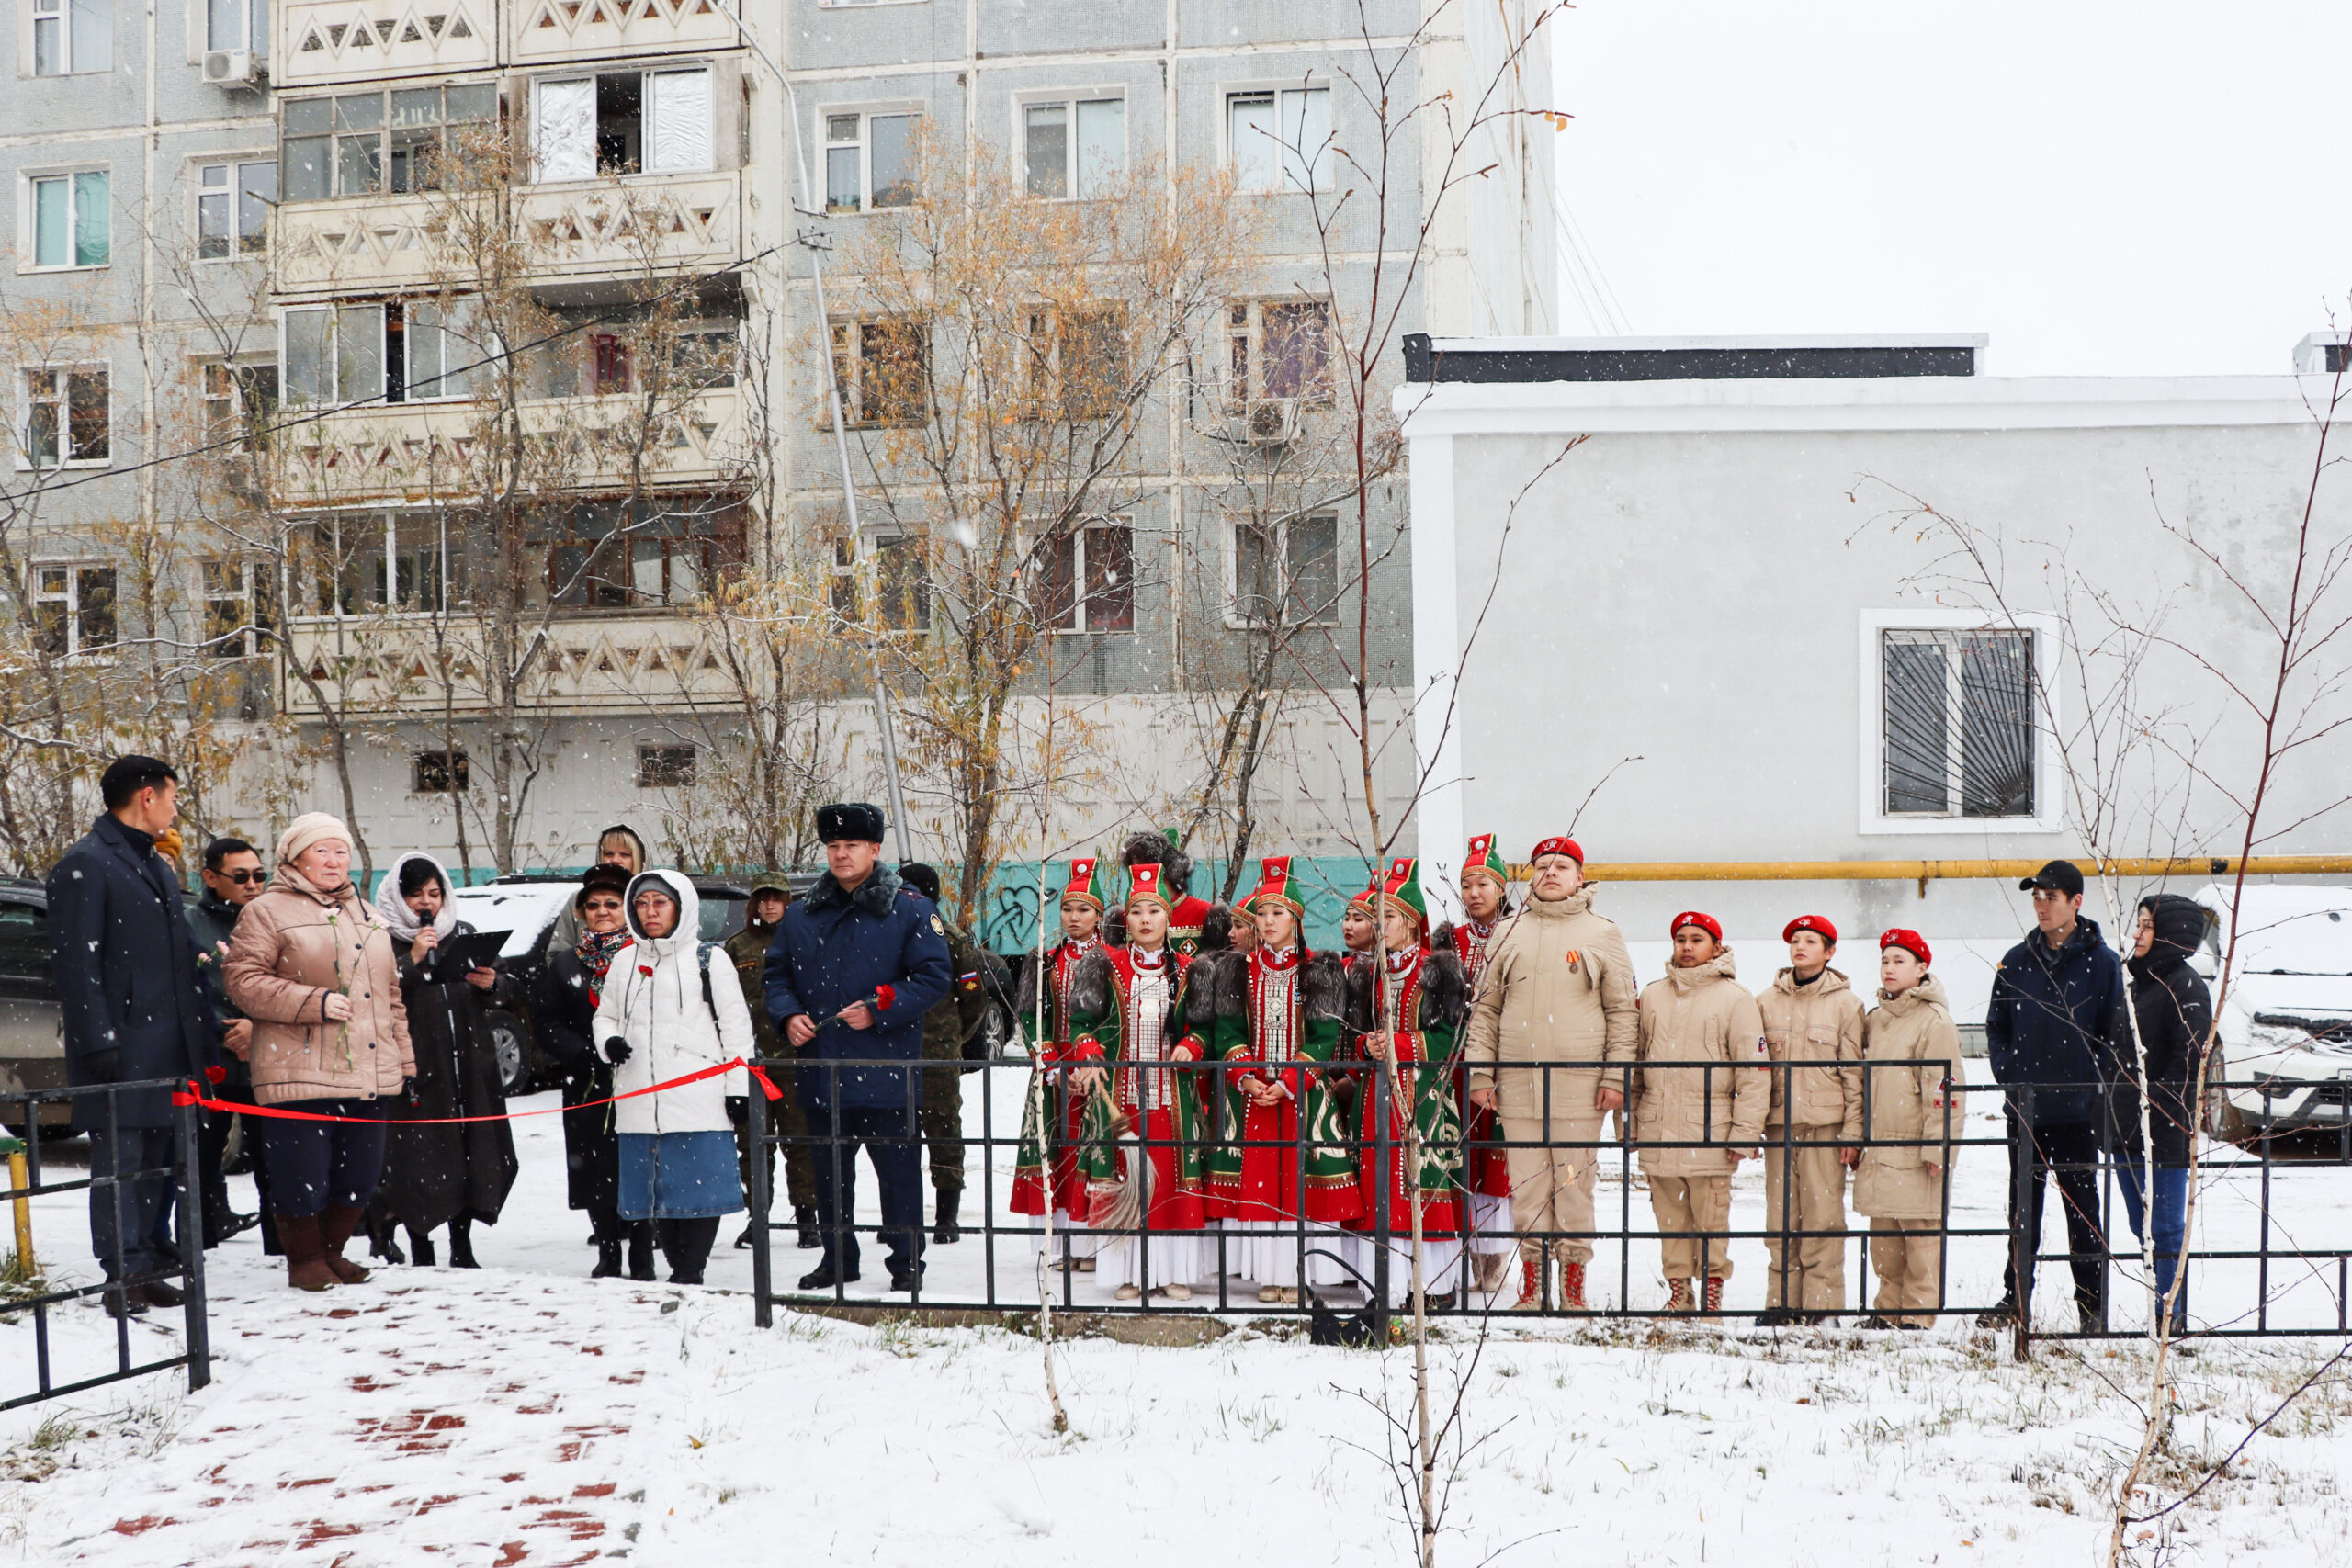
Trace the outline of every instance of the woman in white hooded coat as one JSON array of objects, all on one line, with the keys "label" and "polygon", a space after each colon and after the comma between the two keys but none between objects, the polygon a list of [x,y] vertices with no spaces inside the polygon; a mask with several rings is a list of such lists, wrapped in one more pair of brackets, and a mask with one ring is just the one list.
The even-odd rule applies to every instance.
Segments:
[{"label": "woman in white hooded coat", "polygon": [[[658,869],[632,878],[625,898],[631,942],[614,956],[592,1027],[599,1054],[614,1066],[613,1093],[622,1095],[756,1053],[752,1024],[734,966],[722,949],[699,942],[699,898],[687,875]],[[673,1283],[699,1283],[722,1216],[744,1208],[729,1102],[748,1093],[748,1077],[741,1066],[701,1080],[617,1101],[612,1109],[619,1152],[619,1216],[625,1220],[651,1219]]]}]

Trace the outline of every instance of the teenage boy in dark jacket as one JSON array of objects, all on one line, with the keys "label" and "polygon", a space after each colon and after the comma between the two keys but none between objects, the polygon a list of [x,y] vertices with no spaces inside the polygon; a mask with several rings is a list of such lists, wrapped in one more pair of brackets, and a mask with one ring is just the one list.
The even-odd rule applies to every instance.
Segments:
[{"label": "teenage boy in dark jacket", "polygon": [[[2117,1188],[2134,1237],[2143,1237],[2152,1212],[2158,1293],[2169,1295],[2184,1246],[2187,1189],[2195,1130],[2196,1087],[2212,1024],[2212,1004],[2206,983],[2188,964],[2206,931],[2206,910],[2193,900],[2172,893],[2144,897],[2138,908],[2131,972],[2131,1002],[2138,1022],[2137,1050],[2129,1033],[2121,1040],[2120,1066],[2109,1105],[2109,1146],[2118,1157]],[[2174,1333],[2186,1332],[2186,1280],[2172,1306]],[[2144,1134],[2142,1104],[2143,1084],[2147,1085]]]},{"label": "teenage boy in dark jacket", "polygon": [[[2097,923],[2080,915],[2085,883],[2077,866],[2057,859],[2018,885],[2031,895],[2037,930],[2006,954],[1996,973],[1985,1021],[1988,1054],[1995,1078],[2008,1090],[2005,1111],[2010,1130],[2011,1233],[2018,1230],[2019,1159],[2029,1159],[2022,1224],[2028,1247],[2039,1251],[2047,1180],[2055,1178],[2064,1205],[2079,1322],[2087,1331],[2102,1325],[2105,1314],[2105,1241],[2099,1227],[2098,1169],[2105,1091],[2130,1038],[2120,959],[2103,941]],[[2014,1253],[2004,1273],[2005,1297],[1978,1321],[1986,1327],[2007,1324],[2030,1308],[2032,1268],[2020,1280]]]}]

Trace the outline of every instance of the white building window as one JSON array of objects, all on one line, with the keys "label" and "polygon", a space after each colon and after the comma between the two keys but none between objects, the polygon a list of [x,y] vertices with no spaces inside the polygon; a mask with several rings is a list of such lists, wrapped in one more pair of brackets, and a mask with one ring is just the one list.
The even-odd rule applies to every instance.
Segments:
[{"label": "white building window", "polygon": [[[909,317],[885,317],[834,323],[832,333],[836,379],[845,423],[854,425],[913,424],[922,421],[928,412],[928,335],[923,322]],[[830,425],[830,411],[823,411],[818,419],[820,426]]]},{"label": "white building window", "polygon": [[1055,631],[1072,633],[1132,632],[1135,622],[1132,528],[1117,520],[1097,520],[1057,535],[1047,543],[1046,581],[1043,619]]},{"label": "white building window", "polygon": [[262,253],[266,249],[267,215],[277,197],[277,165],[275,159],[204,164],[198,170],[198,253],[199,259],[213,260]]},{"label": "white building window", "polygon": [[278,400],[277,367],[207,360],[198,366],[199,395],[205,441],[225,452],[253,451],[264,439],[263,427],[269,422]]},{"label": "white building window", "polygon": [[112,70],[113,0],[31,0],[34,74],[42,76],[108,72]]},{"label": "white building window", "polygon": [[830,112],[826,114],[826,200],[829,212],[854,212],[910,205],[917,194],[914,145],[920,113],[903,110],[888,112]]},{"label": "white building window", "polygon": [[295,308],[283,311],[282,362],[285,397],[291,402],[316,408],[378,401],[402,403],[469,396],[487,338],[479,327],[470,298],[447,302],[422,300]]},{"label": "white building window", "polygon": [[1328,300],[1238,300],[1227,307],[1227,400],[1235,410],[1261,400],[1293,400],[1314,406],[1328,403],[1332,396],[1331,306]]},{"label": "white building window", "polygon": [[696,748],[691,744],[640,744],[637,750],[636,787],[641,790],[691,787],[696,782]]},{"label": "white building window", "polygon": [[533,85],[533,178],[541,183],[590,180],[603,175],[707,172],[715,165],[712,74],[707,67],[660,71],[608,73],[588,77],[537,80]]},{"label": "white building window", "polygon": [[1332,144],[1329,88],[1308,87],[1235,91],[1227,96],[1227,155],[1241,189],[1261,192],[1329,190],[1332,186]]},{"label": "white building window", "polygon": [[43,653],[59,658],[87,654],[111,649],[117,641],[117,569],[102,565],[44,565],[35,567],[35,640]]},{"label": "white building window", "polygon": [[1866,833],[2057,832],[2063,824],[2052,794],[2052,694],[2041,685],[2049,626],[2030,616],[2026,625],[1990,625],[1972,611],[1909,610],[1861,612],[1860,830]]},{"label": "white building window", "polygon": [[37,269],[95,268],[110,264],[110,175],[103,170],[33,177],[28,181],[33,245],[30,265]]},{"label": "white building window", "polygon": [[215,658],[254,657],[265,651],[267,613],[274,601],[266,563],[231,558],[206,560],[198,563],[204,617],[202,654]]},{"label": "white building window", "polygon": [[1340,589],[1337,516],[1322,513],[1268,522],[1251,518],[1236,519],[1232,528],[1230,624],[1240,626],[1324,626],[1338,623]]},{"label": "white building window", "polygon": [[62,467],[106,467],[110,461],[110,374],[105,367],[35,367],[23,371],[24,418],[19,435],[18,468],[45,469]]},{"label": "white building window", "polygon": [[1126,165],[1125,105],[1123,97],[1102,97],[1025,103],[1023,107],[1023,144],[1027,194],[1036,197],[1098,197],[1111,189]]},{"label": "white building window", "polygon": [[368,91],[284,100],[280,165],[285,200],[298,202],[377,194],[429,191],[463,184],[468,166],[488,156],[497,137],[498,91],[492,84]]},{"label": "white building window", "polygon": [[207,0],[207,49],[213,51],[247,51],[258,56],[266,56],[269,49],[270,17],[269,0]]}]

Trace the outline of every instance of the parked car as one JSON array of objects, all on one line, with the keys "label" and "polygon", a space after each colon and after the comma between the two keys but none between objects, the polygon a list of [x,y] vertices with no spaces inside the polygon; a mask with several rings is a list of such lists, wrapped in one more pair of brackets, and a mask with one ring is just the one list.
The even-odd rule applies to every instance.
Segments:
[{"label": "parked car", "polygon": [[[571,945],[578,935],[571,903],[580,886],[577,874],[526,873],[457,890],[451,898],[459,918],[480,931],[510,932],[501,950],[501,968],[521,980],[526,998],[550,952]],[[560,1074],[536,1048],[526,1002],[514,1010],[491,1008],[487,1019],[506,1093],[515,1096],[551,1084]],[[718,943],[741,929],[750,886],[731,880],[695,876],[693,881],[701,900],[700,939]]]},{"label": "parked car", "polygon": [[[2221,1006],[2219,1038],[2222,1058],[2209,1070],[2209,1081],[2240,1084],[2208,1099],[2209,1130],[2214,1137],[2243,1141],[2267,1127],[2275,1133],[2343,1129],[2352,1119],[2352,889],[2278,885],[2245,887],[2239,906],[2235,976]],[[2193,964],[2211,983],[2230,946],[2230,889],[2213,885],[2195,896],[2209,912],[2205,945]]]},{"label": "parked car", "polygon": [[[44,885],[28,879],[0,877],[0,1092],[57,1089],[66,1085],[62,1012],[52,974]],[[42,1126],[63,1126],[71,1121],[71,1103],[62,1100],[43,1104],[39,1111]],[[24,1129],[24,1112],[19,1105],[0,1105],[0,1122],[19,1134]]]}]

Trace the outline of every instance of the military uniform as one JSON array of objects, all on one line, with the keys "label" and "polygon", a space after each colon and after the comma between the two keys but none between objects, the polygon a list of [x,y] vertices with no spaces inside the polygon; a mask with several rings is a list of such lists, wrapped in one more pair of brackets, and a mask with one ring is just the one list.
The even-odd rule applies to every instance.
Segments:
[{"label": "military uniform", "polygon": [[[759,1055],[788,1064],[767,1069],[783,1096],[768,1106],[772,1131],[784,1141],[786,1190],[794,1216],[803,1228],[802,1245],[815,1245],[816,1174],[814,1147],[808,1144],[807,1119],[795,1091],[794,1053],[762,1005],[751,1009]],[[775,927],[752,923],[746,904],[746,926],[723,944],[734,964],[747,998],[762,996],[763,970]],[[736,1126],[739,1166],[746,1194],[752,1190],[752,1158],[748,1118]],[[754,903],[761,893],[783,890],[765,884],[754,893]],[[769,1156],[771,1178],[775,1157]]]}]

